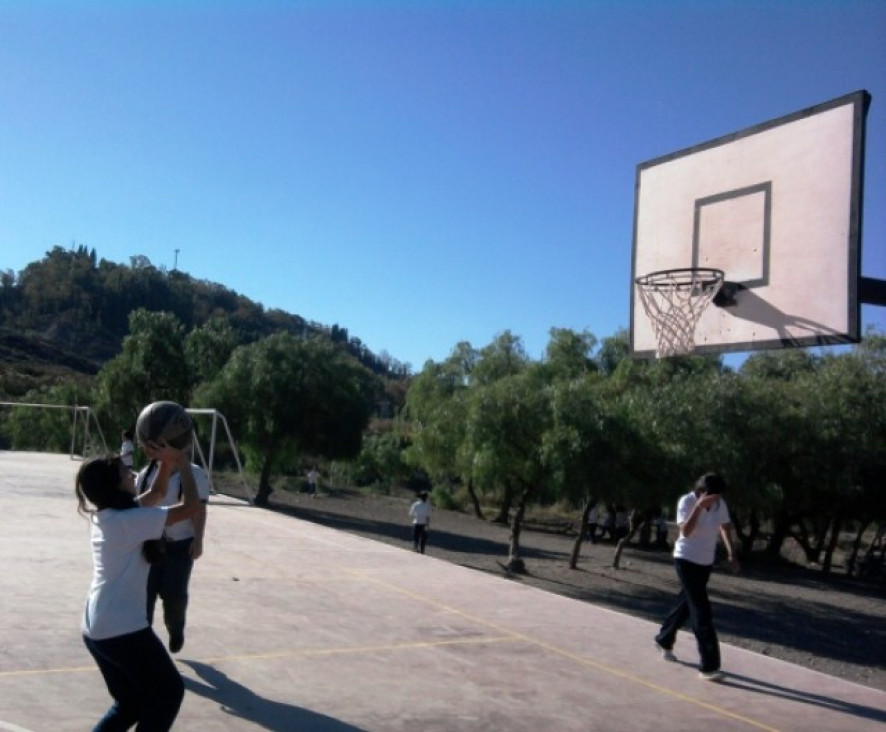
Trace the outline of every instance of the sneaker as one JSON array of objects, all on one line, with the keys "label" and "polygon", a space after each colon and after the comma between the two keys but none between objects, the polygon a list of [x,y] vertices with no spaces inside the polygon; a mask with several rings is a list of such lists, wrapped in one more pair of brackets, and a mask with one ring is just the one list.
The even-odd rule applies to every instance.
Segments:
[{"label": "sneaker", "polygon": [[675,655],[671,649],[663,647],[657,640],[654,642],[656,647],[660,652],[664,661],[673,662],[678,661]]},{"label": "sneaker", "polygon": [[703,671],[699,672],[699,678],[702,680],[712,682],[720,682],[725,678],[725,674],[719,670],[705,672]]},{"label": "sneaker", "polygon": [[171,632],[170,634],[168,646],[171,653],[178,653],[183,648],[184,642],[184,635],[182,631],[175,632]]}]

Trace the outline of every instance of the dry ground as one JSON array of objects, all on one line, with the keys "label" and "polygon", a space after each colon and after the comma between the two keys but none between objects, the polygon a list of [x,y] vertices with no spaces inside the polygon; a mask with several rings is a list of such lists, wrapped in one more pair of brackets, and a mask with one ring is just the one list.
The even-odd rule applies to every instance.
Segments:
[{"label": "dry ground", "polygon": [[[750,563],[736,576],[723,567],[716,568],[710,586],[721,641],[886,691],[886,588],[822,574],[797,564],[774,567]],[[666,613],[678,588],[669,553],[629,546],[621,557],[621,569],[612,569],[614,544],[584,542],[578,569],[571,570],[567,567],[575,536],[573,532],[545,530],[541,527],[524,529],[520,543],[528,574],[511,576],[512,580],[658,622]],[[284,490],[271,494],[270,509],[411,550],[411,528],[406,514],[414,496],[407,492],[384,496],[344,490],[323,491],[316,497]],[[456,511],[434,510],[427,554],[479,571],[505,576],[509,529]]]}]

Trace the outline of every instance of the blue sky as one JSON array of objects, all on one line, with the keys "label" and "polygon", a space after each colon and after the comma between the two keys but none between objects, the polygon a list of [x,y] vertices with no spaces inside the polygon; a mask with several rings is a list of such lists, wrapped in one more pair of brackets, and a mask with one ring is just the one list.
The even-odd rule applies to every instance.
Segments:
[{"label": "blue sky", "polygon": [[[0,0],[0,269],[18,271],[56,246],[87,245],[105,259],[128,264],[134,254],[228,287],[260,303],[347,330],[370,348],[420,369],[426,359],[443,360],[460,340],[481,348],[506,329],[522,337],[531,358],[542,356],[552,326],[586,330],[603,339],[628,326],[635,169],[642,162],[865,88],[874,97],[868,117],[862,274],[886,280],[886,3],[881,0],[528,1],[381,1],[63,2]],[[865,305],[861,323],[886,329],[886,309]]]}]

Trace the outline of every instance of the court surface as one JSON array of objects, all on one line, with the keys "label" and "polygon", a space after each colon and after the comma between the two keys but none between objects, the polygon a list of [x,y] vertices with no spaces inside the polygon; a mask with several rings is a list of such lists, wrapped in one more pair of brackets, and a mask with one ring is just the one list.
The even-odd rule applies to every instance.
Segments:
[{"label": "court surface", "polygon": [[[200,732],[255,730],[329,732],[549,732],[711,730],[882,730],[886,724],[886,693],[726,645],[722,650],[726,682],[716,685],[698,680],[692,634],[682,634],[675,649],[680,663],[663,662],[651,644],[655,627],[647,622],[450,564],[397,548],[213,496],[203,557],[195,567],[186,647],[176,658],[188,688],[176,729]],[[65,456],[0,452],[0,501],[5,525],[0,537],[0,732],[82,732],[91,728],[109,705],[109,697],[79,634],[80,614],[91,574],[87,521],[77,515],[72,489],[78,463]]]}]

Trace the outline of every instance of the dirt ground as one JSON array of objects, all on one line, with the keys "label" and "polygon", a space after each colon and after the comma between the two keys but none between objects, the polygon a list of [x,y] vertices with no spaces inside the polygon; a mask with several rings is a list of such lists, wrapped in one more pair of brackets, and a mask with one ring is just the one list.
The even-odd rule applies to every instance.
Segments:
[{"label": "dirt ground", "polygon": [[[777,567],[751,563],[735,576],[724,566],[716,567],[710,586],[720,641],[886,691],[886,588],[825,575],[795,563]],[[488,573],[657,622],[665,616],[679,587],[668,550],[645,550],[630,544],[622,554],[620,570],[612,569],[615,544],[584,542],[577,570],[567,567],[575,536],[570,530],[553,531],[537,525],[521,532],[521,553],[528,573],[508,576],[505,569],[510,528],[479,519],[469,514],[436,509],[432,517],[427,554],[444,560]],[[411,530],[406,512],[415,496],[407,492],[384,496],[351,491],[321,491],[316,497],[284,490],[271,493],[269,509],[411,550]]]}]

